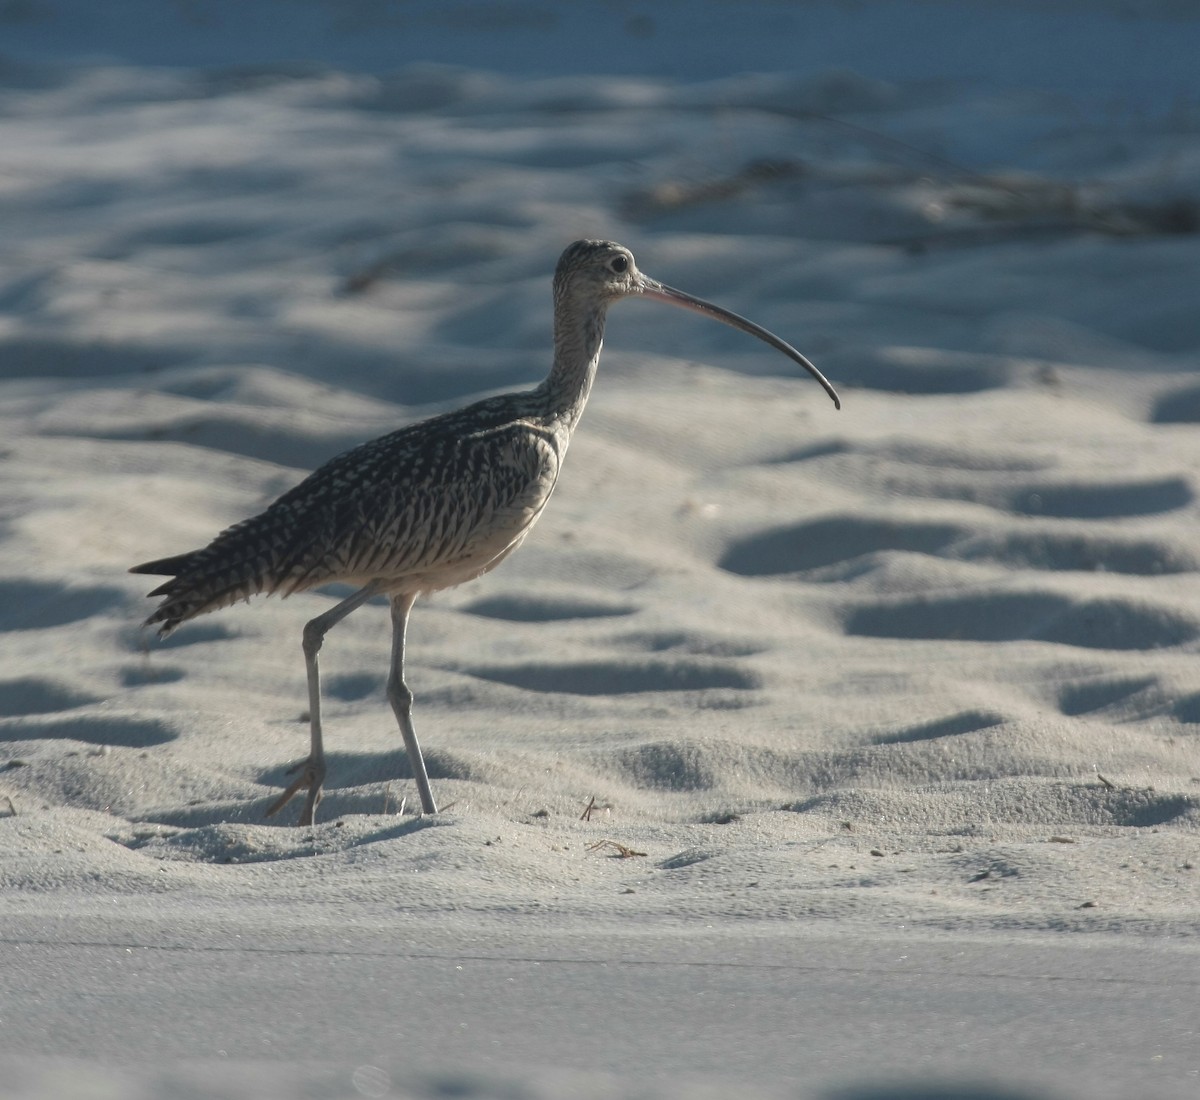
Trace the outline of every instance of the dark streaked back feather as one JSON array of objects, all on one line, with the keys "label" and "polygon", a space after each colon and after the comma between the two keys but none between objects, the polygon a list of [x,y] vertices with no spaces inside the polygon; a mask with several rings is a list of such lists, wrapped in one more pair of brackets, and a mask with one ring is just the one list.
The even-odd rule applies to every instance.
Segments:
[{"label": "dark streaked back feather", "polygon": [[567,437],[537,415],[538,403],[533,391],[490,398],[380,437],[332,459],[260,514],[228,528],[203,549],[137,566],[132,571],[173,576],[151,594],[166,597],[146,623],[159,623],[164,634],[190,618],[263,592],[288,594],[335,581],[394,580],[399,588],[410,577],[425,591],[444,586],[419,579],[470,559],[482,538],[522,537],[552,490]]}]

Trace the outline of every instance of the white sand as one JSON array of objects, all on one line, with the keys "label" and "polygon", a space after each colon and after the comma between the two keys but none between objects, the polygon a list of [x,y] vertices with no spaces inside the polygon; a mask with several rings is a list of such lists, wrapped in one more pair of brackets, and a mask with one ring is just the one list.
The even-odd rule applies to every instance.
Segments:
[{"label": "white sand", "polygon": [[[1200,540],[1198,534],[1200,107],[1181,57],[1200,37],[1192,5],[1123,16],[1067,4],[1027,24],[1029,54],[963,67],[970,27],[943,23],[943,67],[919,31],[943,4],[899,5],[926,57],[905,62],[879,6],[866,5],[860,72],[784,69],[778,46],[800,18],[757,7],[737,29],[710,3],[660,77],[646,58],[676,20],[616,23],[608,7],[496,30],[498,43],[561,43],[537,75],[516,46],[482,69],[479,34],[425,12],[416,46],[398,18],[333,30],[305,4],[273,57],[328,57],[331,67],[187,68],[267,55],[260,23],[145,26],[128,44],[87,6],[51,3],[61,37],[41,17],[11,24],[13,63],[0,70],[0,477],[0,1035],[15,1095],[380,1095],[356,1068],[375,1066],[397,1095],[695,1095],[737,1079],[766,1096],[805,1086],[881,1098],[899,1081],[975,1080],[976,1094],[1196,1096],[1200,1082],[1194,1003],[1200,988]],[[130,564],[198,547],[354,443],[491,389],[535,384],[549,366],[550,275],[561,247],[581,235],[620,239],[650,275],[744,313],[799,346],[842,390],[843,412],[787,360],[742,334],[650,303],[621,304],[611,314],[600,376],[551,506],[522,550],[491,576],[417,605],[410,634],[409,683],[442,815],[422,820],[384,694],[390,622],[367,606],[329,634],[323,654],[330,776],[315,830],[263,815],[308,744],[299,631],[337,592],[254,602],[190,623],[163,645],[138,628],[152,606]],[[422,980],[401,965],[422,957],[539,960],[564,1006],[540,1043],[521,1028],[501,1059],[491,1044],[406,1047],[405,1014],[458,1025],[445,1000],[372,988],[372,965],[337,968],[340,937],[399,984]],[[574,951],[616,966],[747,961],[747,1004],[800,985],[794,1020],[739,1010],[706,1026],[687,981],[588,1013],[590,978],[562,971]],[[282,1026],[271,1048],[213,1038],[229,1013],[325,1016],[325,1005],[380,1047],[336,1046]],[[144,994],[110,1006],[121,951],[166,948]],[[1107,84],[1078,54],[1055,66],[1044,35],[1115,50]],[[815,5],[834,62],[847,63],[853,11]],[[833,1058],[771,1036],[847,1033],[887,1020]],[[281,948],[272,989],[244,982],[262,943]],[[908,950],[928,999],[879,979]],[[560,74],[591,18],[599,45],[578,78]],[[1012,1020],[993,982],[1038,974]],[[214,967],[228,978],[171,1000],[173,967],[195,979]],[[669,1019],[700,1043],[637,1045]],[[922,1041],[961,1024],[972,1037],[925,1056]],[[604,1060],[605,1030],[649,1061]],[[1010,14],[969,5],[1002,45]],[[471,68],[400,67],[414,56],[452,58]],[[510,1014],[499,994],[482,1020],[498,1027]]]}]

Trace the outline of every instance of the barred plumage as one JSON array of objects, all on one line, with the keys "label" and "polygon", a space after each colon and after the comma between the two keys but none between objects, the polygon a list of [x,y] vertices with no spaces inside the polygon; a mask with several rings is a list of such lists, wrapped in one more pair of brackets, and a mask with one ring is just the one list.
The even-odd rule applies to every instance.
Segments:
[{"label": "barred plumage", "polygon": [[530,394],[520,394],[490,399],[389,434],[337,456],[257,516],[230,527],[199,551],[135,567],[135,572],[173,574],[173,578],[149,594],[167,597],[150,618],[164,636],[185,620],[260,593],[288,595],[334,581],[367,584],[372,579],[426,593],[480,575],[497,555],[522,539],[553,488],[568,440],[566,431],[531,420]]},{"label": "barred plumage", "polygon": [[393,653],[388,692],[409,756],[425,813],[437,812],[411,720],[411,695],[403,681],[404,633],[411,605],[419,595],[459,584],[492,569],[521,543],[551,496],[571,436],[589,395],[599,357],[608,305],[626,296],[640,295],[692,309],[752,333],[785,353],[815,376],[838,406],[833,388],[803,356],[777,337],[734,314],[642,276],[628,250],[609,241],[577,241],[562,254],[554,278],[555,359],[548,377],[534,390],[489,398],[386,435],[335,457],[260,514],[226,529],[203,549],[138,565],[131,572],[171,576],[149,595],[165,597],[147,621],[165,635],[189,619],[261,593],[287,595],[336,581],[360,585],[358,592],[306,625],[304,640],[310,704],[311,749],[294,782],[266,812],[272,815],[302,788],[309,791],[299,823],[312,824],[325,773],[317,654],[326,631],[372,596],[386,593],[392,603]]}]

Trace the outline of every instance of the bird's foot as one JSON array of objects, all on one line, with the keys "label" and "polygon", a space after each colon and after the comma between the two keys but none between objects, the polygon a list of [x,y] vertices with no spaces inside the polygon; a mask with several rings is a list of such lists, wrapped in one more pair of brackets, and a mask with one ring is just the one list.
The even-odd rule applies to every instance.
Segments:
[{"label": "bird's foot", "polygon": [[300,790],[308,789],[308,795],[297,825],[302,827],[314,825],[315,811],[322,797],[322,788],[325,776],[325,765],[323,760],[315,761],[310,757],[289,768],[286,774],[298,773],[292,782],[266,810],[266,817],[273,816],[287,805]]}]

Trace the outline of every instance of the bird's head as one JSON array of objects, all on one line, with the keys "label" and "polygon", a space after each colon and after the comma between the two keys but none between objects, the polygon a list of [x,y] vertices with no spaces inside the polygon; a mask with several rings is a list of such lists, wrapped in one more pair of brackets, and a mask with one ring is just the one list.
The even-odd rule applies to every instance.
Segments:
[{"label": "bird's head", "polygon": [[599,240],[579,240],[568,246],[559,259],[554,278],[555,300],[568,296],[582,302],[602,303],[606,305],[641,290],[648,281],[638,270],[633,255],[627,248],[614,242]]},{"label": "bird's head", "polygon": [[728,310],[653,280],[639,271],[631,251],[616,242],[597,240],[579,240],[568,246],[560,257],[554,277],[554,296],[556,307],[579,313],[590,318],[597,334],[597,350],[607,307],[614,302],[628,296],[640,296],[697,312],[755,336],[783,353],[807,370],[823,387],[836,406],[840,409],[840,400],[833,386],[815,366],[792,346],[762,327]]}]

